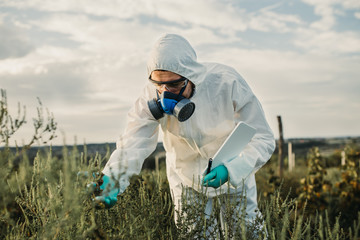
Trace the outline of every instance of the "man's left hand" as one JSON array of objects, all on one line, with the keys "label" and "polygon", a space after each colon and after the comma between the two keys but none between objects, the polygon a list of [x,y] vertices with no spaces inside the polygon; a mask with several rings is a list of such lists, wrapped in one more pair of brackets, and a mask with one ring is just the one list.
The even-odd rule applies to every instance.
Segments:
[{"label": "man's left hand", "polygon": [[206,186],[216,188],[220,187],[222,185],[228,181],[228,172],[227,168],[223,165],[220,165],[212,170],[209,174],[206,175],[203,180],[203,185]]}]

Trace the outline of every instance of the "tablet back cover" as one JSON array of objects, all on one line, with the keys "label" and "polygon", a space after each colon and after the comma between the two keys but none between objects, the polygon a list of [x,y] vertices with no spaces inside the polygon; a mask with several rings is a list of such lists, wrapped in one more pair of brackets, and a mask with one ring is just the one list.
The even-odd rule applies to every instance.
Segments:
[{"label": "tablet back cover", "polygon": [[256,129],[243,122],[239,122],[231,133],[224,142],[223,144],[213,157],[213,161],[211,169],[213,169],[218,166],[224,161],[230,160],[240,154],[241,152],[250,141],[255,134],[256,133]]}]

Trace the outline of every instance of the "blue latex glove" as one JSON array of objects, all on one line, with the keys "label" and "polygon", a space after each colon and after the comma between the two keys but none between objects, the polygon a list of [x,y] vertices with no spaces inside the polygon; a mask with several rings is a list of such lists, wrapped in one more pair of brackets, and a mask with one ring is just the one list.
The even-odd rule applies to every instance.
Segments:
[{"label": "blue latex glove", "polygon": [[106,208],[110,208],[114,206],[116,204],[117,200],[117,195],[119,194],[120,190],[120,189],[115,187],[115,181],[110,177],[106,175],[105,175],[102,177],[103,183],[100,187],[100,188],[102,191],[100,195],[100,196],[95,197],[95,201],[99,202],[97,203],[102,203],[104,204]]},{"label": "blue latex glove", "polygon": [[224,165],[220,165],[212,170],[211,172],[204,177],[203,181],[203,185],[206,186],[216,188],[220,187],[222,185],[228,181],[228,171],[226,167]]}]

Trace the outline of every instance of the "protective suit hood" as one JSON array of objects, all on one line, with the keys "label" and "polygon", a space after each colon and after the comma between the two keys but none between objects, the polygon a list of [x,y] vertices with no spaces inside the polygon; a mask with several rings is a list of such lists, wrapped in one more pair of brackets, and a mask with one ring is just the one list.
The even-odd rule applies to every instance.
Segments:
[{"label": "protective suit hood", "polygon": [[155,70],[164,70],[176,73],[187,78],[197,86],[201,84],[205,76],[206,68],[205,66],[197,62],[197,57],[195,51],[187,40],[180,36],[175,34],[166,34],[160,37],[153,47],[147,64],[147,68],[148,76]]}]

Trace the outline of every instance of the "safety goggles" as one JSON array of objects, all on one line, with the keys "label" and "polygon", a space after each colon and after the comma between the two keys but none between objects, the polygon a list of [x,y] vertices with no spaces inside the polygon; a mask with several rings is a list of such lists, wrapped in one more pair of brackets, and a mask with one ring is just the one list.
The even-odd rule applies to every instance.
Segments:
[{"label": "safety goggles", "polygon": [[186,87],[187,85],[189,80],[186,78],[185,77],[181,77],[181,78],[176,80],[163,82],[153,80],[150,76],[148,80],[156,86],[156,88],[161,89],[163,85],[164,85],[167,90],[170,91],[177,91],[181,89]]}]

